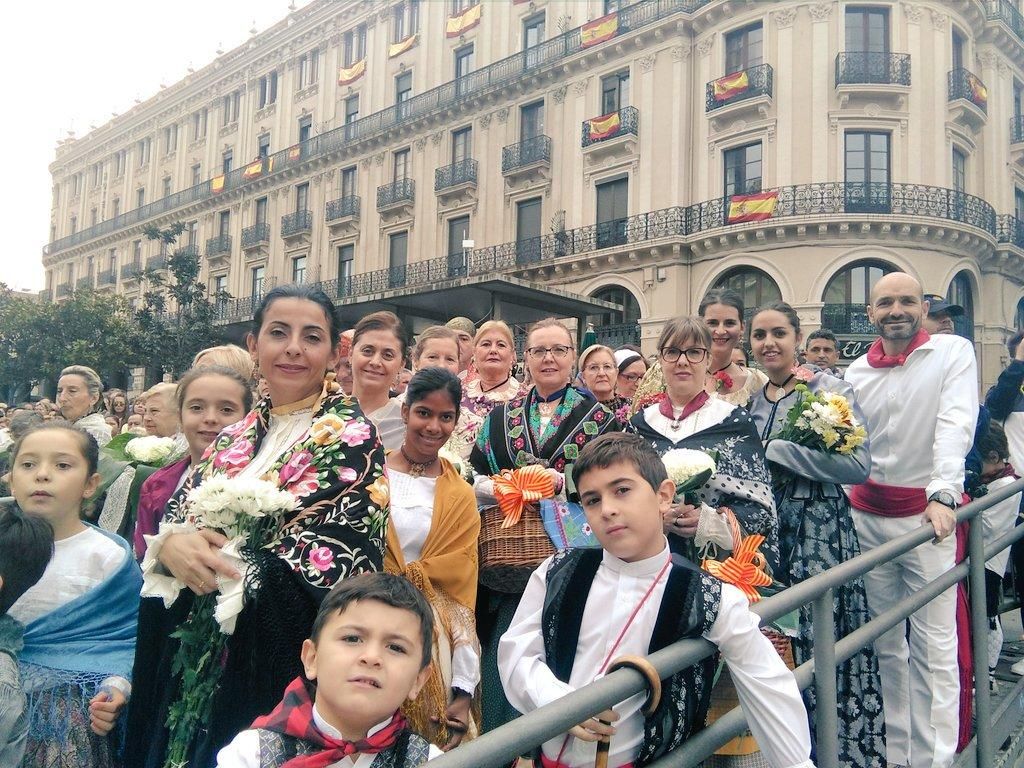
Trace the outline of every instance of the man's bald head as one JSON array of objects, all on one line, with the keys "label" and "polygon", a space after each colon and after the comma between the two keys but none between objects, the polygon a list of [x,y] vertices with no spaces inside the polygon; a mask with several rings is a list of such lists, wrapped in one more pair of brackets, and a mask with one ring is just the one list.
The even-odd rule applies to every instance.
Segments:
[{"label": "man's bald head", "polygon": [[879,295],[916,295],[919,300],[923,300],[923,288],[917,279],[905,272],[893,272],[885,275],[876,282],[871,291],[870,298],[871,304],[875,304]]},{"label": "man's bald head", "polygon": [[868,317],[878,330],[883,340],[897,345],[904,344],[914,337],[921,326],[923,316],[927,313],[928,303],[923,300],[923,290],[921,284],[911,275],[899,271],[884,276],[876,282],[871,292],[871,302],[867,308]]}]

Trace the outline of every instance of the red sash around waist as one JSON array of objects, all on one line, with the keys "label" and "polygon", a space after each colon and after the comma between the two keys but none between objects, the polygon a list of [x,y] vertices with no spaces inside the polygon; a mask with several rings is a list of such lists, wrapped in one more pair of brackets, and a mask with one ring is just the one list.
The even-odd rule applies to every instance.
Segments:
[{"label": "red sash around waist", "polygon": [[864,483],[853,487],[850,496],[852,506],[860,510],[886,517],[909,517],[923,513],[927,505],[926,489],[922,488],[905,487],[882,484],[869,479]]}]

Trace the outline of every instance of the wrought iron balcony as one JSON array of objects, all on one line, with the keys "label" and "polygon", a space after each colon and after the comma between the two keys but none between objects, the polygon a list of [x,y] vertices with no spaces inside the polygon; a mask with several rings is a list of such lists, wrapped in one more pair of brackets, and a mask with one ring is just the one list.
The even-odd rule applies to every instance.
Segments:
[{"label": "wrought iron balcony", "polygon": [[193,258],[199,258],[200,256],[199,248],[198,244],[188,244],[177,249],[176,254],[182,256],[187,256]]},{"label": "wrought iron balcony", "polygon": [[874,326],[868,318],[865,304],[825,304],[821,311],[821,325],[838,334],[854,334],[875,336],[877,332]]},{"label": "wrought iron balcony", "polygon": [[[232,236],[225,234],[206,239],[206,254],[208,258],[211,257],[230,254],[232,247]],[[243,230],[243,246],[245,243],[245,234],[247,230]]]},{"label": "wrought iron balcony", "polygon": [[596,343],[615,349],[626,344],[640,345],[641,331],[639,323],[632,323],[606,324],[595,327]]},{"label": "wrought iron balcony", "polygon": [[706,112],[710,113],[723,107],[760,96],[773,97],[773,67],[769,64],[765,63],[732,73],[706,84]]},{"label": "wrought iron balcony", "polygon": [[78,278],[76,282],[76,290],[91,289],[94,287],[93,277],[91,275]]},{"label": "wrought iron balcony", "polygon": [[997,242],[1004,243],[1013,245],[1024,250],[1024,222],[1012,215],[1001,215],[997,217]]},{"label": "wrought iron balcony", "polygon": [[350,217],[357,217],[360,215],[361,197],[354,195],[348,195],[334,200],[328,201],[325,207],[325,217],[327,222],[337,221],[337,220]]},{"label": "wrought iron balcony", "polygon": [[311,232],[313,219],[312,212],[308,209],[300,210],[284,215],[281,220],[281,231],[282,237],[286,238],[293,237]]},{"label": "wrought iron balcony", "polygon": [[56,298],[63,298],[69,296],[72,290],[72,284],[70,282],[57,285],[56,290]]},{"label": "wrought iron balcony", "polygon": [[1012,0],[985,0],[986,17],[990,20],[1004,23],[1017,38],[1019,42],[1024,42],[1024,16]]},{"label": "wrought iron balcony", "polygon": [[138,278],[141,274],[143,270],[141,260],[139,259],[135,259],[129,263],[123,264],[120,268],[120,276],[122,281],[133,280]]},{"label": "wrought iron balcony", "polygon": [[167,256],[162,254],[157,254],[148,258],[146,262],[146,270],[161,270],[167,268]]},{"label": "wrought iron balcony", "polygon": [[867,51],[837,53],[835,64],[835,85],[885,84],[905,86],[911,86],[911,59],[909,54]]},{"label": "wrought iron balcony", "polygon": [[615,112],[583,121],[582,125],[581,146],[584,148],[625,135],[638,136],[639,111],[636,107],[626,106]]},{"label": "wrought iron balcony", "polygon": [[415,198],[415,181],[407,178],[398,180],[388,184],[382,185],[377,188],[377,211],[395,206],[404,204],[411,205]]},{"label": "wrought iron balcony", "polygon": [[435,192],[467,184],[475,185],[477,181],[477,161],[471,158],[467,158],[435,170]]},{"label": "wrought iron balcony", "polygon": [[96,283],[98,287],[108,286],[112,286],[116,285],[116,273],[114,269],[108,269],[98,273]]},{"label": "wrought iron balcony", "polygon": [[959,68],[950,71],[948,75],[948,100],[951,102],[962,99],[968,101],[987,115],[987,89],[982,81],[975,75],[967,69]]},{"label": "wrought iron balcony", "polygon": [[502,174],[507,174],[541,163],[550,165],[551,157],[551,137],[544,135],[538,135],[524,140],[518,143],[503,147],[502,154]]},{"label": "wrought iron balcony", "polygon": [[1024,143],[1024,115],[1015,115],[1010,120],[1010,138],[1011,144]]}]

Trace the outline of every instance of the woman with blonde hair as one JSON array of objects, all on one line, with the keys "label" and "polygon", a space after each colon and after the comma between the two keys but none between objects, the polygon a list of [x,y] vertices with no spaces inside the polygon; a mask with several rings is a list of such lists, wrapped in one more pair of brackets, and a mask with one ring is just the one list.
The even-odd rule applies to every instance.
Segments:
[{"label": "woman with blonde hair", "polygon": [[192,361],[191,368],[218,366],[230,369],[237,373],[245,380],[250,382],[250,387],[254,387],[253,375],[254,365],[251,357],[245,348],[232,344],[225,344],[204,349],[198,352]]},{"label": "woman with blonde hair", "polygon": [[353,393],[365,415],[374,425],[386,450],[395,450],[400,446],[405,434],[405,426],[401,416],[401,403],[390,395],[391,388],[396,382],[404,361],[406,348],[404,327],[397,316],[387,311],[379,311],[363,317],[354,329],[351,356],[353,376]]},{"label": "woman with blonde hair", "polygon": [[112,432],[102,412],[104,405],[102,390],[102,382],[95,370],[87,366],[73,365],[65,368],[61,371],[57,387],[57,404],[61,415],[64,419],[81,428],[93,436],[101,448],[111,440]]}]

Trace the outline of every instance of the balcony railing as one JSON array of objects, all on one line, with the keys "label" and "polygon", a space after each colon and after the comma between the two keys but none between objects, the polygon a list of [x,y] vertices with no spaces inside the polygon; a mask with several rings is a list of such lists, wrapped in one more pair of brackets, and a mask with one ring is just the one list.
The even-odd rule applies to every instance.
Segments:
[{"label": "balcony railing", "polygon": [[1010,120],[1010,141],[1014,144],[1024,142],[1024,115],[1015,115]]},{"label": "balcony railing", "polygon": [[[225,234],[206,239],[206,253],[207,257],[230,254],[232,249],[232,236]],[[246,245],[246,234],[252,227],[244,229],[242,234],[243,240],[243,245]],[[261,226],[257,223],[256,227]],[[263,227],[267,227],[264,223]]]},{"label": "balcony railing", "polygon": [[615,349],[626,344],[639,345],[641,337],[639,323],[630,323],[595,325],[596,343]]},{"label": "balcony railing", "polygon": [[325,219],[329,222],[352,216],[357,218],[360,214],[361,198],[355,195],[348,195],[334,200],[328,201],[325,207]]},{"label": "balcony railing", "polygon": [[94,282],[92,276],[84,276],[77,279],[76,284],[76,290],[91,289],[94,287]]},{"label": "balcony railing", "polygon": [[1024,249],[1024,222],[1013,215],[1001,215],[997,217],[997,242],[1002,243],[1011,244],[1019,248]]},{"label": "balcony railing", "polygon": [[[466,101],[468,96],[479,97],[516,83],[546,67],[552,67],[583,51],[581,27],[576,27],[521,52],[516,53],[465,76],[424,92],[399,105],[391,106],[271,155],[273,174],[283,173],[301,164],[347,149],[350,145],[382,134],[411,122],[458,107]],[[214,198],[211,179],[48,244],[42,251],[48,256],[89,240],[147,220],[186,205]],[[618,11],[617,38],[680,13],[692,14],[713,0],[641,0]],[[223,185],[216,196],[257,182],[269,173],[246,180],[243,166],[223,176]]]},{"label": "balcony railing", "polygon": [[989,20],[1002,22],[1007,25],[1020,42],[1024,42],[1024,16],[1012,0],[985,0],[986,15]]},{"label": "balcony railing", "polygon": [[199,245],[194,243],[192,244],[188,244],[177,249],[176,254],[180,256],[185,256],[193,258],[199,258],[200,256]]},{"label": "balcony railing", "polygon": [[382,185],[377,188],[377,208],[378,210],[402,203],[412,203],[415,198],[415,182],[411,179],[401,179],[388,184]]},{"label": "balcony railing", "polygon": [[312,213],[309,209],[303,209],[284,215],[281,220],[281,236],[288,237],[310,232],[312,228],[312,222],[313,218]]},{"label": "balcony railing", "polygon": [[983,82],[975,75],[967,69],[959,68],[950,71],[948,75],[948,101],[963,99],[972,103],[983,112],[987,113],[987,90]]},{"label": "balcony railing", "polygon": [[69,282],[67,283],[58,284],[56,288],[56,298],[62,298],[66,297],[71,294],[72,288],[72,284]]},{"label": "balcony railing", "polygon": [[105,270],[98,273],[96,282],[97,286],[111,286],[116,285],[116,273],[114,269],[108,269],[110,270]]},{"label": "balcony railing", "polygon": [[540,162],[551,162],[551,138],[545,135],[538,135],[524,140],[516,144],[503,147],[502,154],[502,170],[503,174]]},{"label": "balcony railing", "polygon": [[868,318],[865,304],[825,304],[821,311],[821,325],[838,334],[850,334],[875,335],[877,331],[872,323]]},{"label": "balcony railing", "polygon": [[624,135],[631,134],[638,137],[639,112],[637,108],[632,106],[626,106],[615,112],[583,121],[582,128],[581,144],[583,148]]},{"label": "balcony railing", "polygon": [[477,161],[471,158],[467,158],[435,170],[435,182],[434,186],[435,192],[468,183],[477,184]]},{"label": "balcony railing", "polygon": [[909,54],[865,51],[845,52],[837,54],[835,65],[835,85],[885,84],[911,86],[911,60]]},{"label": "balcony railing", "polygon": [[162,254],[158,254],[148,258],[146,262],[146,270],[161,270],[167,268],[167,256]]},{"label": "balcony railing", "polygon": [[120,271],[121,280],[127,280],[134,279],[140,275],[143,270],[141,261],[140,259],[136,259],[121,266]]},{"label": "balcony railing", "polygon": [[764,95],[771,97],[773,93],[773,69],[770,64],[765,63],[730,74],[706,84],[706,112],[711,112],[731,104]]}]

